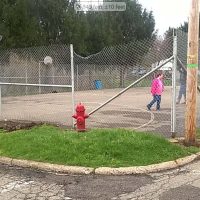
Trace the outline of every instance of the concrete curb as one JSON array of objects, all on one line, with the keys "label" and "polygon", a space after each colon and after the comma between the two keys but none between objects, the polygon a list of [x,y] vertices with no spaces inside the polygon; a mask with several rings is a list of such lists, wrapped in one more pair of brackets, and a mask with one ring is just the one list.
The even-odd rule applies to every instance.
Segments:
[{"label": "concrete curb", "polygon": [[94,169],[93,168],[85,167],[73,166],[69,166],[54,164],[38,162],[26,160],[11,159],[11,158],[4,157],[0,157],[0,163],[5,164],[12,166],[17,166],[19,167],[30,168],[44,171],[53,172],[58,172],[68,174],[82,174],[86,175],[94,173]]},{"label": "concrete curb", "polygon": [[193,155],[182,158],[172,161],[165,162],[157,164],[148,165],[148,166],[129,167],[112,168],[106,167],[102,167],[95,169],[95,174],[102,175],[122,175],[141,174],[146,174],[150,173],[163,171],[165,170],[174,169],[180,167],[189,163],[200,157],[200,155],[194,154]]},{"label": "concrete curb", "polygon": [[186,157],[177,159],[173,161],[163,162],[163,163],[148,165],[148,166],[126,167],[115,168],[105,167],[100,167],[95,169],[93,168],[88,167],[70,166],[61,165],[38,162],[33,161],[23,160],[14,159],[6,157],[0,157],[0,163],[8,165],[35,169],[44,171],[53,172],[58,172],[66,174],[74,174],[87,175],[91,174],[102,175],[125,175],[142,174],[146,174],[155,172],[159,172],[165,170],[174,169],[180,167],[189,163],[199,158],[200,158],[200,152]]}]

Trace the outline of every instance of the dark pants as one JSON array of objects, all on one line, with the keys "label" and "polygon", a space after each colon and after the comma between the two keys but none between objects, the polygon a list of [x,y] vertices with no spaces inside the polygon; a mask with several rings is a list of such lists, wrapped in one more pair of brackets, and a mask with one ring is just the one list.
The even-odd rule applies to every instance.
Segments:
[{"label": "dark pants", "polygon": [[184,96],[184,100],[186,100],[186,84],[181,84],[180,87],[179,94],[177,100],[179,103],[182,97],[183,96]]},{"label": "dark pants", "polygon": [[162,95],[153,95],[153,100],[147,105],[150,110],[151,108],[156,101],[157,103],[156,109],[159,110],[160,110],[161,96]]}]

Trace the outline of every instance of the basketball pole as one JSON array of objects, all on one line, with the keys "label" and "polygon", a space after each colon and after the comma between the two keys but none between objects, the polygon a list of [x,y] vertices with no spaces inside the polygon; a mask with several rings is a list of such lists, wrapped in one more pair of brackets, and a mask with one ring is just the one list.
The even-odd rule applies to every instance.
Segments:
[{"label": "basketball pole", "polygon": [[188,37],[188,41],[187,62],[187,78],[186,99],[186,110],[185,117],[186,115],[185,122],[185,143],[188,145],[194,145],[196,141],[197,109],[197,89],[198,67],[198,53],[199,31],[199,0],[191,0],[191,5],[189,18]]},{"label": "basketball pole", "polygon": [[176,134],[176,78],[177,62],[177,35],[176,30],[173,30],[173,56],[174,56],[172,72],[172,94],[171,111],[171,137],[174,138],[175,138]]}]

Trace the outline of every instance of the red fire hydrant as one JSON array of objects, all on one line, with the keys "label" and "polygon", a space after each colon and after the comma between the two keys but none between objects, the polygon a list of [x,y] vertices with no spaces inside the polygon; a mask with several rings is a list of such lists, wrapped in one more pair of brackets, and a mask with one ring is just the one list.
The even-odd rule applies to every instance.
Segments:
[{"label": "red fire hydrant", "polygon": [[79,103],[76,107],[76,115],[75,113],[72,117],[76,119],[77,119],[77,124],[76,122],[77,126],[77,131],[82,132],[86,130],[85,123],[85,119],[89,117],[89,115],[85,114],[85,108],[83,104]]}]

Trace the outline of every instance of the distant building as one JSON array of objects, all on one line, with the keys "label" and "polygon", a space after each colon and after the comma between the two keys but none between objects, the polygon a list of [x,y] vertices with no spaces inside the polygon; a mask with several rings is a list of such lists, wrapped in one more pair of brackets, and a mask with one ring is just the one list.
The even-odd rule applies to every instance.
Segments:
[{"label": "distant building", "polygon": [[[173,64],[171,60],[170,62],[169,62],[162,66],[159,70],[166,71],[171,71],[173,67]],[[153,68],[151,69],[153,69],[157,67],[166,61],[167,60],[161,60],[161,61],[154,63],[153,63],[151,67]]]}]

